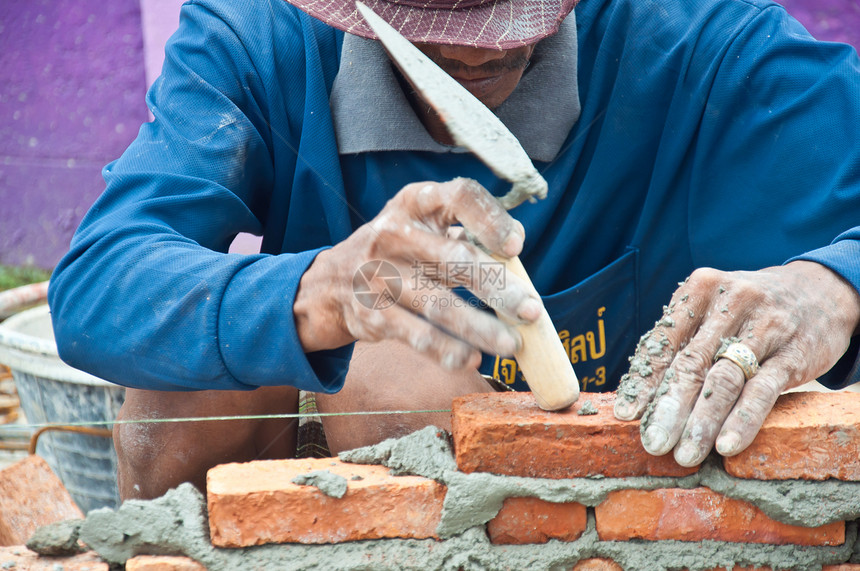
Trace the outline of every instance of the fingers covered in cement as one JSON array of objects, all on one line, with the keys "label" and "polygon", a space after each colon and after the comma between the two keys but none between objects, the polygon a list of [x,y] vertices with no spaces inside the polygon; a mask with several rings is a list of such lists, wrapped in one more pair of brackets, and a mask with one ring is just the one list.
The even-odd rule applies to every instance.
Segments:
[{"label": "fingers covered in cement", "polygon": [[757,374],[745,385],[738,398],[732,405],[715,438],[716,450],[724,456],[736,455],[748,447],[755,437],[780,394],[793,385],[787,377],[788,370],[779,364],[779,359],[771,359],[762,365]]},{"label": "fingers covered in cement", "polygon": [[[723,332],[738,329],[745,320],[729,312],[720,312],[721,316],[709,324],[707,319],[703,319],[687,344],[676,353],[651,404],[646,409],[641,426],[643,446],[652,454],[661,455],[675,448],[676,461],[688,467],[700,463],[712,448],[722,420],[727,416],[744,385],[744,374],[737,365],[727,360],[714,361],[714,357],[730,340],[723,336]],[[755,353],[762,354],[762,349],[753,337],[746,345]]]},{"label": "fingers covered in cement", "polygon": [[[667,388],[664,395],[656,399],[643,418],[642,440],[646,450],[655,455],[662,455],[674,449],[675,461],[684,466],[693,466],[701,463],[713,447],[718,434],[744,388],[745,381],[744,374],[739,366],[724,358],[712,363],[704,375],[698,373],[677,372],[678,382],[666,382]],[[775,396],[765,410],[761,412],[759,420],[752,433],[756,433],[775,400]],[[760,350],[755,343],[748,343],[749,347],[754,351]]]},{"label": "fingers covered in cement", "polygon": [[[630,371],[622,381],[616,406],[616,416],[624,420],[642,416],[642,438],[645,449],[658,456],[674,449],[675,459],[686,467],[701,463],[715,445],[722,455],[738,454],[750,444],[781,391],[812,380],[827,371],[843,354],[860,318],[860,297],[852,287],[828,269],[812,262],[795,262],[790,265],[753,272],[722,272],[708,269],[696,271],[676,292],[662,319],[641,341],[631,361]],[[722,344],[741,342],[754,352],[762,368],[747,381],[741,367],[726,358],[713,361]]]},{"label": "fingers covered in cement", "polygon": [[490,252],[507,257],[518,256],[521,250],[525,236],[523,226],[508,214],[495,197],[474,179],[458,178],[451,181],[440,183],[425,182],[407,185],[388,205],[401,208],[412,218],[418,220],[437,233],[443,234],[452,225],[459,224]]},{"label": "fingers covered in cement", "polygon": [[445,306],[445,294],[450,288],[464,287],[513,322],[533,321],[541,307],[539,297],[528,284],[512,273],[505,272],[504,264],[494,259],[474,244],[429,232],[411,239],[403,239],[395,235],[389,235],[389,230],[378,229],[383,247],[373,252],[373,256],[381,256],[396,268],[403,277],[403,304],[433,320],[433,316],[443,314],[436,309],[451,308],[455,310],[466,304],[458,302]]},{"label": "fingers covered in cement", "polygon": [[[525,237],[522,226],[511,218],[487,190],[469,179],[458,179],[444,183],[415,183],[404,188],[388,202],[380,214],[341,243],[319,254],[304,275],[293,307],[299,334],[306,351],[340,346],[354,340],[377,341],[394,338],[431,357],[447,368],[474,367],[480,362],[480,351],[512,355],[523,341],[514,327],[478,307],[488,304],[510,323],[533,322],[543,310],[539,297],[527,283],[504,271],[504,266],[479,247],[461,239],[450,228],[459,223],[489,251],[506,256],[518,255]],[[470,290],[477,298],[464,299],[450,291],[459,286]]]},{"label": "fingers covered in cement", "polygon": [[[668,305],[663,307],[663,315],[655,324],[654,328],[641,337],[630,362],[629,372],[622,377],[615,406],[615,414],[619,419],[628,420],[640,418],[654,399],[659,389],[665,392],[677,371],[670,369],[676,356],[680,356],[681,371],[685,372],[684,381],[696,384],[696,379],[690,377],[698,372],[703,373],[709,365],[713,352],[719,344],[718,337],[711,329],[701,328],[708,305],[708,297],[691,295],[692,286],[689,279],[680,285]],[[687,347],[695,332],[699,332],[697,342],[691,347]]]}]

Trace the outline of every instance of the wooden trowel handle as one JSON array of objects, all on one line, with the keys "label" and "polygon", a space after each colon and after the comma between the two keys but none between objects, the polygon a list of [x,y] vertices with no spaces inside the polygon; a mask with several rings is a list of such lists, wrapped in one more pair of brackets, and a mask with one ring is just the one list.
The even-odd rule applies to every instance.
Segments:
[{"label": "wooden trowel handle", "polygon": [[[517,327],[523,339],[522,349],[515,354],[516,360],[539,406],[544,410],[553,411],[568,407],[579,398],[579,383],[570,361],[545,307],[540,318],[535,322]],[[506,270],[527,282],[531,289],[535,289],[519,258],[506,258],[493,256],[505,265]]]}]

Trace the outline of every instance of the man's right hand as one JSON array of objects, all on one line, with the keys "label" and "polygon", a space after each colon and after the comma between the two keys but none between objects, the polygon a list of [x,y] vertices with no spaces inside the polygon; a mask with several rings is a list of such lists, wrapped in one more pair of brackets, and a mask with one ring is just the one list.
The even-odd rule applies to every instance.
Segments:
[{"label": "man's right hand", "polygon": [[[501,280],[480,280],[481,270],[500,264],[474,244],[453,237],[459,229],[451,227],[458,223],[492,253],[506,257],[518,256],[522,248],[524,236],[522,225],[511,217],[491,194],[474,180],[461,178],[443,183],[426,182],[410,184],[397,193],[374,219],[362,226],[346,240],[319,254],[302,277],[293,308],[298,334],[306,352],[339,347],[356,340],[373,341],[397,339],[434,358],[445,368],[454,369],[479,366],[482,352],[510,356],[521,347],[522,340],[515,328],[490,313],[470,306],[449,289],[463,284],[486,301],[509,323],[522,323],[537,320],[543,306],[536,293],[520,279],[509,273]],[[360,268],[377,268],[380,262],[390,263],[400,277],[401,293],[392,303],[379,303],[376,308],[366,301],[392,284],[385,276],[373,275],[367,281],[372,295],[357,296],[353,281]],[[471,273],[472,279],[464,280],[463,271]]]}]

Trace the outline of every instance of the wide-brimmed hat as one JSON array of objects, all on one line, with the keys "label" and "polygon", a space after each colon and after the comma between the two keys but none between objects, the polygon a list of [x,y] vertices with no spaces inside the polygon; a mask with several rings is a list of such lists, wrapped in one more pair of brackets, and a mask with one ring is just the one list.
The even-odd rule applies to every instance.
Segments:
[{"label": "wide-brimmed hat", "polygon": [[[579,0],[362,0],[365,4],[411,41],[438,44],[452,44],[494,49],[509,49],[533,43],[556,32],[564,18],[571,12]],[[366,38],[377,39],[356,8],[354,0],[286,0],[291,4],[333,27]]]}]

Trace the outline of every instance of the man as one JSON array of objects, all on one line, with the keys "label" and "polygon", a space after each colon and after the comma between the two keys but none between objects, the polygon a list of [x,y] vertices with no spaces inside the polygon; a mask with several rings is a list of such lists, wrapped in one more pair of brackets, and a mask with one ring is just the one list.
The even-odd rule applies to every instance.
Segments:
[{"label": "man", "polygon": [[[474,157],[452,146],[443,125],[396,71],[349,2],[292,1],[322,22],[279,0],[260,0],[252,5],[203,1],[185,5],[179,30],[168,44],[164,72],[147,97],[154,117],[121,159],[105,167],[106,191],[88,214],[52,280],[50,298],[60,354],[74,365],[131,388],[120,416],[127,419],[295,412],[299,390],[314,392],[321,412],[446,409],[455,395],[494,389],[478,371],[520,390],[526,388],[511,356],[522,341],[510,322],[530,322],[546,305],[585,390],[614,390],[640,335],[656,319],[659,324],[638,345],[616,405],[616,415],[627,420],[643,415],[643,445],[654,455],[673,451],[680,464],[696,465],[713,449],[727,456],[746,448],[781,391],[818,377],[835,387],[857,381],[854,335],[860,319],[860,228],[855,228],[860,197],[860,62],[851,47],[817,43],[778,6],[764,0],[644,3],[637,0],[585,0],[573,16],[573,1],[373,2],[369,4],[500,116],[510,126],[550,185],[547,199],[506,212],[491,198],[509,190]],[[203,486],[206,468],[221,462],[294,455],[296,425],[288,421],[234,421],[120,425],[115,432],[122,497],[153,497],[184,480]],[[327,417],[324,431],[334,452],[448,420],[444,413]],[[495,255],[520,255],[543,301],[533,298],[514,276],[497,274],[488,254],[460,239],[459,223]],[[232,237],[244,231],[263,235],[262,255],[225,254]]]}]

